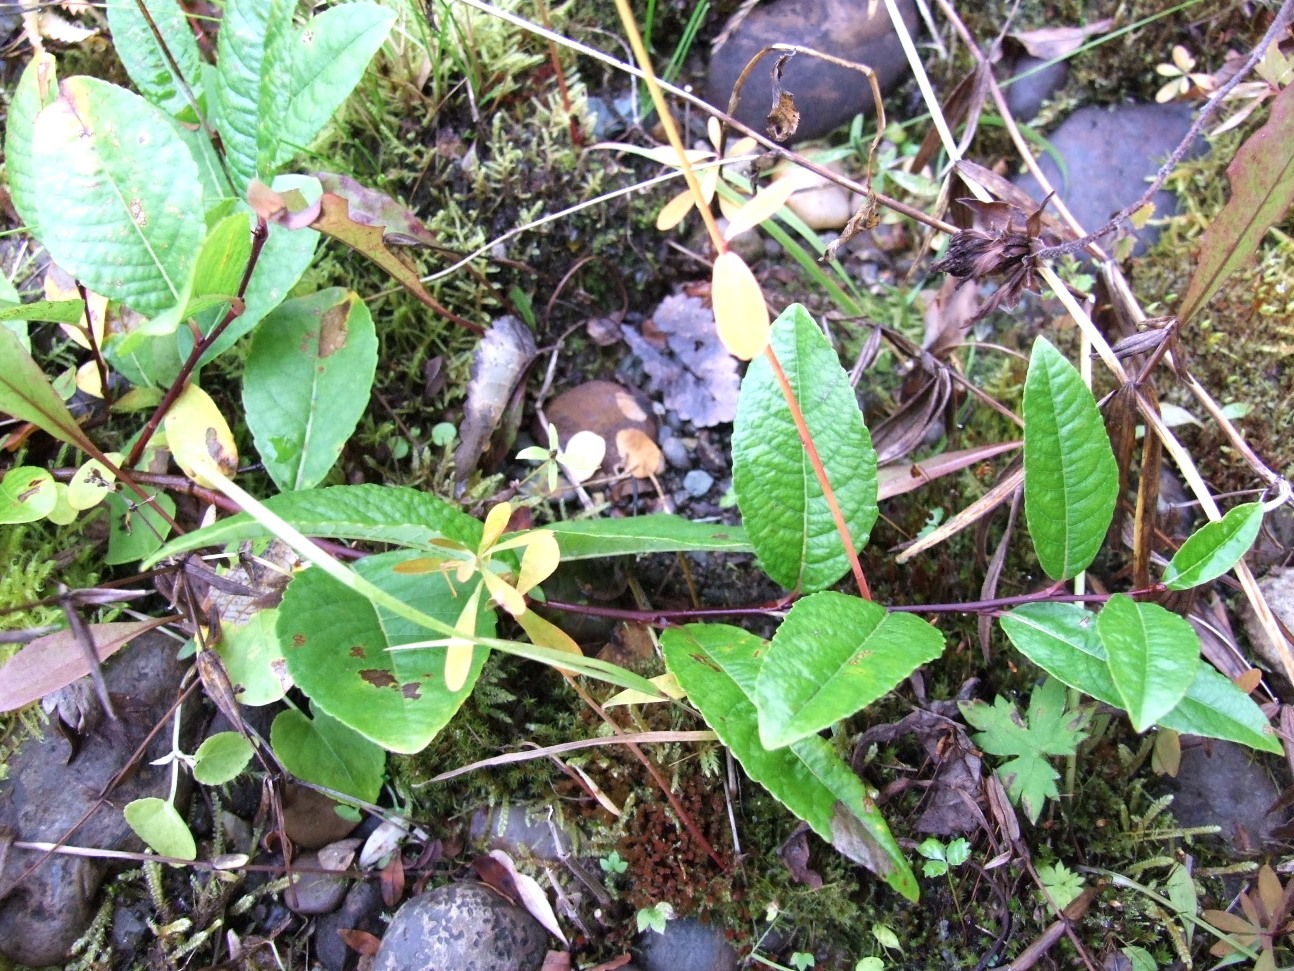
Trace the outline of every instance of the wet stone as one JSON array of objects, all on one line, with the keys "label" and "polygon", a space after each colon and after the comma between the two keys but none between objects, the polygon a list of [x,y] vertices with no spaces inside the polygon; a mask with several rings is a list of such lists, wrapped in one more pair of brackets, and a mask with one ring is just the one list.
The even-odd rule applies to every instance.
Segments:
[{"label": "wet stone", "polygon": [[[1112,214],[1138,199],[1164,160],[1184,138],[1193,120],[1190,105],[1172,104],[1124,104],[1110,108],[1091,106],[1078,109],[1047,137],[1067,166],[1064,176],[1049,153],[1039,157],[1039,166],[1078,221],[1090,232],[1102,226]],[[1178,200],[1173,192],[1162,190],[1154,196],[1155,220],[1175,214]],[[1137,255],[1153,244],[1159,233],[1158,227],[1149,224],[1136,232],[1138,242],[1133,252]],[[1016,178],[1014,183],[1040,201],[1044,196],[1036,180],[1027,173]],[[1108,253],[1111,247],[1109,236],[1101,241]]]},{"label": "wet stone", "polygon": [[1068,71],[1067,64],[1063,61],[1041,67],[1048,62],[1026,54],[1007,62],[1003,77],[1008,78],[1020,77],[1005,88],[1007,104],[1017,121],[1026,122],[1034,118],[1045,101],[1053,95],[1066,82]]},{"label": "wet stone", "polygon": [[[793,43],[871,67],[876,73],[882,97],[908,74],[906,60],[883,3],[874,5],[874,16],[868,16],[869,4],[854,0],[771,0],[745,13],[741,11],[725,30],[727,37],[713,52],[704,93],[707,102],[725,111],[736,80],[750,58],[771,43]],[[864,74],[798,53],[787,62],[782,80],[783,89],[793,94],[801,119],[794,141],[821,137],[850,121],[858,112],[873,113],[871,88]],[[771,72],[779,54],[768,53],[752,70],[743,86],[736,117],[758,131],[764,131],[772,100]],[[898,7],[910,31],[915,31],[917,20],[915,1],[899,0]]]},{"label": "wet stone", "polygon": [[443,886],[405,902],[393,919],[374,961],[373,971],[539,971],[547,948],[547,935],[533,917],[480,884],[459,883]]},{"label": "wet stone", "polygon": [[679,438],[672,437],[665,440],[662,444],[662,452],[669,466],[676,469],[685,469],[691,466],[691,454],[685,443]]},{"label": "wet stone", "polygon": [[356,966],[358,955],[346,945],[339,933],[343,930],[361,930],[380,937],[383,925],[380,915],[383,908],[380,886],[374,881],[362,881],[352,885],[348,891],[340,909],[319,919],[315,932],[315,949],[320,962],[327,971],[348,971]]},{"label": "wet stone", "polygon": [[1267,815],[1267,811],[1277,800],[1279,793],[1268,772],[1250,750],[1228,741],[1208,740],[1196,745],[1183,745],[1181,761],[1175,784],[1176,791],[1171,811],[1180,824],[1187,827],[1216,825],[1221,828],[1219,836],[1225,840],[1233,853],[1243,856],[1259,852],[1270,837],[1270,831],[1284,820],[1280,814]]},{"label": "wet stone", "polygon": [[691,919],[679,919],[668,921],[662,934],[649,929],[640,937],[634,955],[635,965],[643,971],[736,971],[738,964],[736,953],[720,929]]}]

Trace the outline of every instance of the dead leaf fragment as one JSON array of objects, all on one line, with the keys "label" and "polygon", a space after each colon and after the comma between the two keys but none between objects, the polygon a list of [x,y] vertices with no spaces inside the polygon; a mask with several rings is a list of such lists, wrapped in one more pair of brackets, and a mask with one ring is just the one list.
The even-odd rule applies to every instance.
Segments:
[{"label": "dead leaf fragment", "polygon": [[460,443],[454,454],[456,481],[462,486],[477,466],[491,438],[519,394],[525,375],[537,353],[533,335],[528,327],[518,318],[506,315],[494,322],[478,345],[471,368],[467,399],[464,409],[464,418],[459,429]]},{"label": "dead leaf fragment", "polygon": [[1113,19],[1107,18],[1082,26],[1050,27],[1010,34],[1006,36],[1025,50],[1030,56],[1043,60],[1062,58],[1078,50],[1089,37],[1107,32],[1111,29],[1114,23]]}]

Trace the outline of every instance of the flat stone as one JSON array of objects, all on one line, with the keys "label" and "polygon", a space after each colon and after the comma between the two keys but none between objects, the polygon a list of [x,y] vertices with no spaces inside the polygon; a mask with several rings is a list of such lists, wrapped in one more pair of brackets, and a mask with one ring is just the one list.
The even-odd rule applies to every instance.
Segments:
[{"label": "flat stone", "polygon": [[[883,97],[908,73],[907,62],[884,5],[877,3],[874,17],[868,17],[868,4],[859,0],[771,0],[736,18],[724,31],[726,37],[714,48],[703,97],[718,109],[725,110],[736,81],[748,61],[765,46],[775,43],[793,43],[873,68]],[[798,53],[787,63],[782,80],[783,89],[793,94],[802,119],[793,140],[819,138],[848,122],[858,113],[872,114],[874,109],[870,85],[862,73]],[[771,51],[755,66],[743,86],[736,117],[756,130],[764,131],[772,101],[771,72],[780,54]],[[900,0],[898,6],[909,31],[916,31],[917,14],[914,0]]]},{"label": "flat stone", "polygon": [[[1064,176],[1050,153],[1039,157],[1039,166],[1067,206],[1089,233],[1102,226],[1111,215],[1140,198],[1165,158],[1172,153],[1190,128],[1193,112],[1188,104],[1130,104],[1109,108],[1090,106],[1076,110],[1047,138],[1067,166]],[[1177,210],[1176,194],[1163,189],[1154,195],[1155,219],[1173,215]],[[1144,252],[1158,238],[1159,228],[1150,224],[1135,232],[1138,240],[1133,254]],[[1015,184],[1041,202],[1043,194],[1036,179],[1026,173],[1014,179]],[[1110,236],[1101,241],[1108,253]]]},{"label": "flat stone", "polygon": [[1227,741],[1207,740],[1197,745],[1184,745],[1179,770],[1175,782],[1176,792],[1171,810],[1178,823],[1187,827],[1216,825],[1221,828],[1220,834],[1235,855],[1251,855],[1261,850],[1272,829],[1284,819],[1266,812],[1277,800],[1279,792],[1271,777],[1249,749]]},{"label": "flat stone", "polygon": [[1042,67],[1046,60],[1028,55],[1022,55],[1006,62],[1003,77],[1010,78],[1025,75],[1007,86],[1004,91],[1008,106],[1017,121],[1026,122],[1036,117],[1044,102],[1063,86],[1067,78],[1068,68],[1064,60]]},{"label": "flat stone", "polygon": [[[104,666],[105,681],[121,720],[115,723],[104,717],[93,691],[88,692],[85,706],[87,726],[74,757],[69,758],[69,743],[51,726],[44,738],[27,740],[9,760],[7,780],[0,784],[0,830],[10,831],[17,841],[50,842],[67,839],[73,844],[110,850],[143,851],[143,844],[126,823],[119,807],[141,797],[167,798],[170,791],[170,767],[150,764],[171,751],[171,731],[160,731],[136,764],[138,768],[117,786],[87,821],[73,832],[72,828],[98,800],[98,794],[125,765],[140,742],[165,715],[176,696],[187,663],[176,660],[177,642],[164,634],[152,632],[135,639]],[[0,902],[0,954],[27,966],[63,965],[72,944],[82,935],[96,911],[96,894],[109,869],[107,862],[87,857],[45,854],[10,847],[0,870],[0,887],[7,887],[35,862],[40,866]],[[200,705],[186,703],[180,741],[191,752]],[[187,801],[187,773],[180,774],[186,783],[178,801],[181,806]]]},{"label": "flat stone", "polygon": [[662,934],[650,929],[640,936],[634,955],[634,961],[641,971],[737,971],[738,956],[720,929],[689,918],[668,921]]},{"label": "flat stone", "polygon": [[547,948],[547,934],[528,912],[512,905],[484,885],[473,883],[455,883],[432,890],[406,902],[395,915],[374,961],[373,971],[540,971]]}]

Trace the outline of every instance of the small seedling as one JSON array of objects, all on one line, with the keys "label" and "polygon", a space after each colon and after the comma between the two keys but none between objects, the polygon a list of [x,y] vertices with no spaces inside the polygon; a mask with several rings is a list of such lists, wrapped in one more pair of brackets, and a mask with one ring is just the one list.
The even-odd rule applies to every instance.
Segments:
[{"label": "small seedling", "polygon": [[613,851],[609,854],[600,860],[599,864],[602,870],[609,875],[616,874],[622,874],[626,872],[628,868],[628,862],[621,858],[617,851]]},{"label": "small seedling", "polygon": [[666,902],[659,902],[651,906],[640,909],[636,915],[637,930],[641,933],[649,929],[659,934],[663,934],[667,923],[675,917],[673,906]]}]

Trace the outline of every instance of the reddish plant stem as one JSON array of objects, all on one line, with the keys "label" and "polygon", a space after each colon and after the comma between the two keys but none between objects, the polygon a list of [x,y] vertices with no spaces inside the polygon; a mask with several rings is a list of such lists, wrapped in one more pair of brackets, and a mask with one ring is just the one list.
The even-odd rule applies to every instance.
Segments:
[{"label": "reddish plant stem", "polygon": [[245,306],[244,302],[245,294],[267,238],[268,230],[266,219],[258,217],[257,224],[252,232],[251,252],[237,292],[237,302],[231,306],[223,319],[206,335],[196,340],[193,348],[162,400],[144,427],[123,466],[130,469],[139,461],[146,446],[156,432],[163,419],[188,382],[190,376],[203,356],[234,320],[244,312]]},{"label": "reddish plant stem", "polygon": [[871,593],[856,552],[850,532],[802,412],[789,381],[770,343],[765,349],[764,354],[782,391],[798,433],[830,511],[838,533],[843,543],[860,595],[866,600],[872,600]]}]

